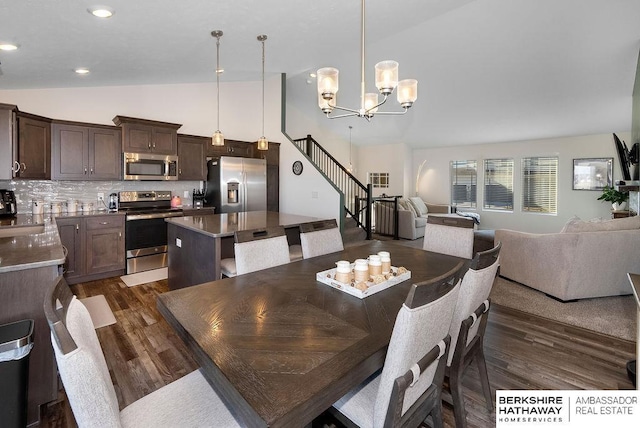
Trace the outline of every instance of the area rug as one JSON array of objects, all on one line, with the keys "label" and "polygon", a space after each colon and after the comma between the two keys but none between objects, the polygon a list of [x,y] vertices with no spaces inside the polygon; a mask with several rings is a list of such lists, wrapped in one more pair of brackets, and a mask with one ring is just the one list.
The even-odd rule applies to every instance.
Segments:
[{"label": "area rug", "polygon": [[97,295],[91,297],[79,299],[79,301],[83,303],[87,309],[91,317],[95,329],[111,325],[116,323],[116,319],[104,295]]},{"label": "area rug", "polygon": [[492,303],[508,307],[571,325],[602,333],[611,336],[632,341],[636,341],[636,306],[633,295],[587,299],[564,303],[558,301],[547,296],[543,293],[520,284],[498,277],[494,283],[491,295]]},{"label": "area rug", "polygon": [[123,282],[129,287],[131,287],[146,283],[167,279],[168,275],[168,267],[163,267],[165,268],[156,269],[123,276],[120,277]]}]

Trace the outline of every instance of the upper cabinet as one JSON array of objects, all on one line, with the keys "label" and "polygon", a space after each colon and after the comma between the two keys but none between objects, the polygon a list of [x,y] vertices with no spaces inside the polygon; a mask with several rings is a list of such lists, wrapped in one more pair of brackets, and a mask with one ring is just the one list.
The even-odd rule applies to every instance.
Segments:
[{"label": "upper cabinet", "polygon": [[121,116],[117,116],[112,120],[116,125],[121,127],[122,131],[122,149],[124,152],[141,153],[150,153],[170,155],[177,155],[177,131],[182,125],[176,124]]},{"label": "upper cabinet", "polygon": [[210,144],[207,145],[206,154],[210,157],[230,156],[237,157],[243,157],[250,158],[254,157],[254,144],[242,141],[232,140],[226,139],[223,146],[214,146]]},{"label": "upper cabinet", "polygon": [[95,125],[71,122],[54,121],[52,128],[52,178],[59,180],[121,180],[122,163],[121,128],[110,126]]},{"label": "upper cabinet", "polygon": [[19,164],[19,168],[14,177],[26,179],[51,179],[51,119],[33,115],[26,113],[18,112],[16,116],[17,117],[18,131],[16,169]]},{"label": "upper cabinet", "polygon": [[195,136],[182,135],[178,135],[178,180],[206,180],[207,176],[206,164],[205,147],[210,144],[211,138]]},{"label": "upper cabinet", "polygon": [[253,143],[253,149],[254,157],[257,158],[266,159],[267,165],[279,165],[280,143],[270,142],[269,141],[268,150],[257,150],[257,143]]}]

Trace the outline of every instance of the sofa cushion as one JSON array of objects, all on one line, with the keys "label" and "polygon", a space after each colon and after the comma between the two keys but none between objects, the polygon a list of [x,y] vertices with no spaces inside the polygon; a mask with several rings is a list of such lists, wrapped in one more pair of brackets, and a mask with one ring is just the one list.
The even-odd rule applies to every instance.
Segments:
[{"label": "sofa cushion", "polygon": [[411,204],[409,200],[404,200],[406,201],[405,206],[406,210],[412,212],[415,217],[419,217],[419,215],[416,210],[412,203]]},{"label": "sofa cushion", "polygon": [[610,231],[621,230],[640,229],[640,216],[633,216],[631,217],[598,221],[583,221],[576,217],[570,219],[564,227],[561,232],[568,233],[593,232],[600,231]]},{"label": "sofa cushion", "polygon": [[410,204],[412,204],[418,216],[422,215],[426,215],[428,213],[428,209],[426,205],[423,200],[419,197],[410,197],[409,200]]},{"label": "sofa cushion", "polygon": [[415,220],[415,227],[418,228],[425,227],[425,226],[427,223],[427,219],[423,217],[416,217]]}]

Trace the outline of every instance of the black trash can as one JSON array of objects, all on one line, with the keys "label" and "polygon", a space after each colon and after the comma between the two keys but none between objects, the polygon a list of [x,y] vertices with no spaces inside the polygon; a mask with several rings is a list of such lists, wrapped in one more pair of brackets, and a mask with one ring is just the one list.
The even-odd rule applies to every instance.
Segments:
[{"label": "black trash can", "polygon": [[0,419],[3,427],[25,427],[27,420],[27,404],[29,357],[33,342],[33,334],[34,324],[33,320],[24,320],[7,324],[0,325],[0,390],[3,394],[3,398],[0,402]]}]

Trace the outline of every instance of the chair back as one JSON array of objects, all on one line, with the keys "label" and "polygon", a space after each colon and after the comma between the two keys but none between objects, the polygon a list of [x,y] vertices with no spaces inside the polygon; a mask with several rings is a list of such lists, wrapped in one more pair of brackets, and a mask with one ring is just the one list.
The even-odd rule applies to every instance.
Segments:
[{"label": "chair back", "polygon": [[103,353],[88,310],[71,292],[64,278],[60,276],[50,288],[44,300],[44,311],[51,330],[51,339],[59,372],[70,404],[78,426],[83,427],[121,427],[120,414],[117,398]]},{"label": "chair back", "polygon": [[[447,361],[447,365],[451,365],[455,354],[459,353],[458,357],[463,358],[466,348],[478,334],[479,327],[489,308],[489,297],[499,266],[499,254],[501,246],[500,242],[493,249],[478,253],[473,260],[471,268],[467,271],[462,279],[460,290],[449,330],[451,338],[451,344]],[[472,317],[471,323],[465,338],[463,338],[464,343],[457,344],[462,328],[462,324],[468,317]],[[484,308],[482,302],[486,302]]]},{"label": "chair back", "polygon": [[342,238],[335,219],[331,219],[304,224],[300,225],[300,238],[303,258],[305,259],[330,253],[344,250]]},{"label": "chair back", "polygon": [[288,242],[286,236],[284,227],[277,227],[236,232],[234,248],[237,274],[239,275],[256,271],[288,263],[290,263]]},{"label": "chair back", "polygon": [[450,255],[467,259],[472,259],[473,255],[474,230],[470,228],[466,228],[427,223],[425,226],[425,232],[423,246],[423,250]]},{"label": "chair back", "polygon": [[[459,289],[459,275],[464,262],[460,262],[451,272],[432,280],[412,285],[412,291],[397,315],[380,379],[374,410],[374,426],[382,427],[388,414],[398,411],[389,407],[394,405],[390,401],[395,380],[404,375],[447,336]],[[432,385],[438,364],[438,358],[427,367],[413,384],[406,389],[400,414],[404,414],[421,396]],[[442,353],[446,352],[443,345]]]}]

